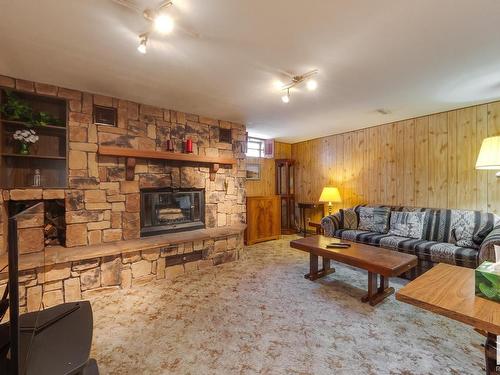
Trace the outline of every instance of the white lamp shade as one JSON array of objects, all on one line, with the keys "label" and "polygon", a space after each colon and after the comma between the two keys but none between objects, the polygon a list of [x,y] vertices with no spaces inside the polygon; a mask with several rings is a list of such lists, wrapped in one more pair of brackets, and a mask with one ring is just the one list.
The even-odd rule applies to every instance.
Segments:
[{"label": "white lamp shade", "polygon": [[330,202],[334,203],[338,203],[342,201],[341,200],[340,194],[338,188],[334,187],[324,187],[322,191],[321,195],[319,199],[320,202],[325,202],[330,203]]},{"label": "white lamp shade", "polygon": [[476,163],[476,169],[495,170],[500,170],[500,136],[495,136],[493,137],[485,138],[482,143],[481,147]]}]

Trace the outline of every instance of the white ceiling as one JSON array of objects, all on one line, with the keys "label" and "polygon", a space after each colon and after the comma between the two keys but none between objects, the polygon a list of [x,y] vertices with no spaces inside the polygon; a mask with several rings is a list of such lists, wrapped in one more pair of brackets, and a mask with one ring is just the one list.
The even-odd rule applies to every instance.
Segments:
[{"label": "white ceiling", "polygon": [[[174,33],[165,37],[154,35],[145,56],[137,53],[138,34],[146,29],[146,23],[140,15],[109,0],[0,0],[0,74],[18,77],[127,99],[246,124],[251,134],[291,141],[297,141],[459,107],[500,98],[500,1],[496,0],[240,0],[174,0],[173,14],[178,23]],[[302,73],[314,68],[319,69],[319,89],[312,93],[302,89],[293,91],[289,105],[283,104],[273,82],[284,77],[282,72]],[[156,5],[161,1],[138,1],[139,8]],[[374,111],[380,108],[391,110],[391,115],[382,115]]]}]

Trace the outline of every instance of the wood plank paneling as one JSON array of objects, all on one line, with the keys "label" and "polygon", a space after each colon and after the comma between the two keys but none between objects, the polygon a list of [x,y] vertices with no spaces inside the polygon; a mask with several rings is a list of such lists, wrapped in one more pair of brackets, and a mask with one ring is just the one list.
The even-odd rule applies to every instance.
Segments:
[{"label": "wood plank paneling", "polygon": [[250,180],[246,182],[247,196],[251,197],[254,196],[269,196],[275,194],[275,160],[276,159],[286,158],[291,158],[291,144],[288,144],[279,142],[275,142],[275,159],[273,159],[261,158],[252,158],[248,157],[246,160],[247,163],[255,163],[261,165],[261,180]]},{"label": "wood plank paneling", "polygon": [[[500,215],[500,179],[495,176],[495,171],[487,171],[488,179],[488,210],[495,213]],[[500,102],[497,102],[488,104],[488,122],[487,126],[488,132],[488,136],[496,136],[500,135]]]},{"label": "wood plank paneling", "polygon": [[415,206],[415,120],[407,120],[403,126],[404,132],[403,136],[404,142],[404,149],[403,153],[404,165],[403,169],[404,179],[404,191],[398,190],[399,196],[403,197],[401,205]]},{"label": "wood plank paneling", "polygon": [[[488,173],[484,171],[476,171],[476,208],[483,211],[488,211]],[[482,140],[488,136],[488,105],[481,105],[476,108],[476,126],[477,130],[476,137],[476,149],[478,153],[481,146]]]},{"label": "wood plank paneling", "polygon": [[476,126],[476,107],[462,109],[457,111],[457,145],[460,143],[461,147],[456,156],[457,166],[457,178],[456,183],[453,189],[457,196],[457,202],[460,202],[460,207],[471,209],[476,209],[476,173],[475,166],[478,150],[477,151],[476,135],[477,131]]},{"label": "wood plank paneling", "polygon": [[429,207],[429,118],[427,117],[416,119],[415,140],[415,157],[416,161],[415,174],[415,200],[416,206],[425,207]]},{"label": "wood plank paneling", "polygon": [[452,111],[447,113],[448,129],[447,151],[448,157],[447,180],[448,187],[447,188],[447,205],[445,201],[443,206],[434,206],[437,207],[442,207],[457,208],[458,206],[457,192],[458,178],[457,151],[457,111]]},{"label": "wood plank paneling", "polygon": [[448,150],[448,134],[447,113],[442,113],[429,116],[429,156],[432,166],[429,170],[429,203],[430,207],[446,207],[448,200]]},{"label": "wood plank paneling", "polygon": [[346,207],[361,203],[402,205],[423,207],[456,208],[486,210],[500,214],[500,179],[496,178],[494,171],[475,171],[475,163],[482,140],[487,136],[500,135],[500,101],[388,124],[293,144],[291,148],[292,158],[297,161],[296,201],[317,201],[323,186],[329,184],[339,187],[343,202],[334,208]]}]

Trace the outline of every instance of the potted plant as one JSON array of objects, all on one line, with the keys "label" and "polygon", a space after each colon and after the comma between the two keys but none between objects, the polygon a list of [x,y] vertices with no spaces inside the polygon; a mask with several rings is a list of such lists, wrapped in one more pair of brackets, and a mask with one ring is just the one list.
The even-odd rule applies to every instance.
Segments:
[{"label": "potted plant", "polygon": [[29,155],[29,148],[30,144],[32,144],[36,143],[39,139],[39,137],[34,130],[30,129],[27,129],[23,130],[17,130],[13,135],[13,139],[19,142],[20,142],[20,149],[19,153],[23,155]]}]

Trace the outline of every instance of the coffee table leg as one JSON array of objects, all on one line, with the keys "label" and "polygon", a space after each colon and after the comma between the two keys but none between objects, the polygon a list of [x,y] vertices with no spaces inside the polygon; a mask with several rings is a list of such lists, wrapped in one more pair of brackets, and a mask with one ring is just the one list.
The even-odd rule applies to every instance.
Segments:
[{"label": "coffee table leg", "polygon": [[330,263],[330,259],[325,259],[327,258],[322,257],[322,264],[323,268],[320,270],[317,268],[319,267],[318,256],[310,253],[310,272],[303,276],[312,281],[325,276],[331,273],[335,272],[335,269],[331,267]]},{"label": "coffee table leg", "polygon": [[329,271],[331,268],[330,261],[331,260],[324,257],[322,257],[323,271]]},{"label": "coffee table leg", "polygon": [[311,253],[309,254],[310,258],[310,270],[308,274],[304,275],[304,277],[311,280],[311,281],[315,280],[318,276],[318,256]]},{"label": "coffee table leg", "polygon": [[370,306],[374,306],[384,300],[385,298],[394,293],[394,288],[389,287],[389,278],[380,275],[380,284],[377,288],[378,274],[370,272],[368,272],[368,293],[360,300],[363,302],[369,302]]}]

